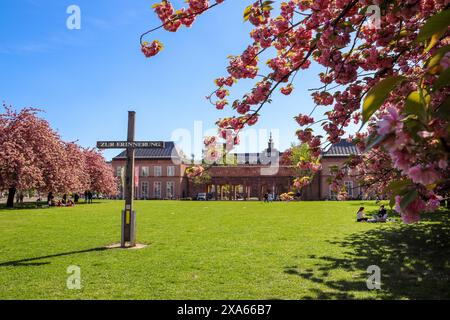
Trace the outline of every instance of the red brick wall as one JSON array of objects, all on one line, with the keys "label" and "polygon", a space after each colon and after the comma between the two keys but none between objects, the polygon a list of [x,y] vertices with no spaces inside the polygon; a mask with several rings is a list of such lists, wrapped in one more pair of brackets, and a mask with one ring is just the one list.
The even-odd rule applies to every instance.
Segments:
[{"label": "red brick wall", "polygon": [[[139,180],[139,185],[135,192],[137,198],[144,198],[143,189],[143,182],[148,182],[148,190],[146,198],[152,199],[157,198],[169,198],[167,187],[168,182],[173,183],[173,198],[178,199],[184,197],[194,197],[199,193],[211,193],[213,198],[232,199],[236,197],[249,198],[261,198],[265,192],[273,192],[277,195],[289,191],[295,173],[292,168],[285,166],[276,167],[273,173],[265,176],[261,170],[268,168],[259,165],[219,166],[212,167],[208,171],[212,178],[207,184],[195,184],[188,180],[185,174],[186,164],[174,164],[171,159],[135,159],[135,166],[139,168],[140,173]],[[347,157],[327,157],[322,159],[322,169],[314,178],[311,184],[302,190],[302,200],[324,200],[330,198],[329,184],[326,178],[330,177],[329,167],[333,165],[342,165]],[[353,183],[352,197],[357,197],[360,191],[355,178],[348,175],[343,180]],[[118,167],[125,166],[125,160],[113,160],[112,164],[115,174]],[[174,166],[175,170],[174,176],[167,176],[167,166]],[[161,166],[161,176],[155,178],[154,171],[155,166]],[[160,197],[155,192],[155,182],[159,182],[161,186]],[[142,167],[149,167],[149,177],[142,176]]]},{"label": "red brick wall", "polygon": [[[185,176],[185,172],[186,166],[183,164],[174,164],[171,159],[135,159],[135,168],[139,167],[139,173],[138,186],[135,190],[135,196],[138,200],[143,198],[150,199],[159,198],[163,199],[170,198],[178,199],[184,196],[186,197],[188,193],[187,188],[187,179]],[[125,160],[113,160],[112,164],[115,175],[117,175],[117,167],[125,167]],[[170,166],[174,167],[174,176],[168,176],[167,168]],[[143,176],[142,167],[148,167],[149,176]],[[161,176],[155,176],[155,167],[161,167]],[[171,196],[168,189],[168,183],[173,185],[173,195]],[[155,183],[160,184],[160,193],[157,192]],[[145,182],[147,185],[147,194],[145,194]]]},{"label": "red brick wall", "polygon": [[[232,199],[236,197],[245,198],[257,198],[261,199],[264,193],[269,192],[279,194],[289,191],[289,187],[291,183],[294,172],[290,167],[284,166],[271,169],[266,166],[254,165],[240,165],[238,166],[217,166],[210,168],[208,172],[212,177],[209,183],[202,185],[196,185],[191,182],[189,188],[191,197],[195,197],[199,192],[210,192],[213,198],[222,199]],[[222,186],[225,190],[221,190]]]},{"label": "red brick wall", "polygon": [[[329,182],[328,184],[327,180],[330,176],[330,167],[334,165],[342,166],[344,162],[348,158],[344,157],[327,157],[321,159],[322,167],[320,178],[321,190],[320,199],[329,199],[330,197]],[[355,198],[360,194],[360,189],[357,183],[356,178],[348,174],[344,177],[344,181],[351,182],[350,186],[353,185],[353,188],[346,191],[349,193],[350,198]]]},{"label": "red brick wall", "polygon": [[[197,185],[190,183],[190,196],[193,197],[198,193],[203,192],[211,192],[214,198],[223,198],[228,199],[234,197],[235,191],[233,188],[239,185],[240,189],[244,188],[244,193],[246,197],[261,198],[265,192],[273,192],[277,195],[289,191],[295,174],[292,168],[285,166],[280,166],[275,175],[261,175],[261,169],[265,167],[258,165],[241,165],[237,166],[220,166],[212,167],[209,171],[212,178],[208,184]],[[322,163],[323,169],[314,177],[313,182],[301,190],[301,198],[304,200],[321,200],[330,199],[330,195],[329,184],[327,180],[330,176],[329,167],[333,165],[342,166],[347,157],[327,157],[322,159]],[[349,182],[354,186],[350,191],[352,198],[357,197],[360,191],[355,178],[348,175],[343,180]],[[221,186],[225,186],[226,192],[221,191]]]}]

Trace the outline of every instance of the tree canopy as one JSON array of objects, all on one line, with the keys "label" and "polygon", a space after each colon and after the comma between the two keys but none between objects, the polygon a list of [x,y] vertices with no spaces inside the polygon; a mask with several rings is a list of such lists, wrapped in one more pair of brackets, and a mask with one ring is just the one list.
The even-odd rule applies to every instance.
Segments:
[{"label": "tree canopy", "polygon": [[117,184],[112,171],[112,167],[107,164],[99,151],[91,149],[84,149],[74,142],[63,142],[58,133],[52,129],[47,121],[36,116],[40,110],[32,108],[25,108],[16,112],[11,106],[3,105],[5,112],[0,114],[0,190],[9,190],[8,205],[12,206],[16,190],[34,190],[57,193],[82,192],[89,190],[106,194],[115,194],[117,190]]},{"label": "tree canopy", "polygon": [[[300,127],[296,133],[299,140],[308,145],[315,164],[325,144],[337,142],[346,135],[345,129],[353,122],[362,128],[347,138],[356,143],[362,154],[350,160],[348,166],[357,167],[362,177],[375,182],[367,185],[392,196],[391,203],[407,222],[418,221],[420,212],[435,210],[444,197],[448,197],[449,183],[448,161],[450,146],[449,110],[450,40],[448,32],[450,13],[448,0],[310,0],[271,1],[257,0],[248,4],[242,18],[253,25],[248,44],[240,55],[230,55],[226,75],[215,79],[216,89],[207,97],[216,109],[223,110],[228,106],[236,115],[218,119],[219,137],[225,139],[230,149],[239,142],[238,135],[241,130],[256,123],[276,90],[288,96],[295,88],[297,74],[315,63],[324,69],[318,76],[323,85],[311,91],[315,107],[306,114],[299,114],[296,119]],[[169,0],[154,4],[153,8],[162,24],[146,32],[140,37],[142,52],[148,57],[158,54],[164,46],[157,40],[149,43],[144,40],[149,34],[161,28],[174,33],[184,26],[189,28],[198,17],[225,1],[187,0],[184,7],[176,9]],[[227,99],[234,84],[241,79],[254,79],[254,86],[242,97],[232,101]],[[269,71],[262,75],[260,57],[263,52],[274,52],[265,64]],[[313,124],[320,124],[327,135],[323,137],[314,133]],[[189,172],[201,175],[206,171],[196,167]],[[306,175],[296,179],[294,183],[308,180]],[[336,186],[341,182],[339,173],[336,178]],[[313,118],[317,112],[322,120]]]}]

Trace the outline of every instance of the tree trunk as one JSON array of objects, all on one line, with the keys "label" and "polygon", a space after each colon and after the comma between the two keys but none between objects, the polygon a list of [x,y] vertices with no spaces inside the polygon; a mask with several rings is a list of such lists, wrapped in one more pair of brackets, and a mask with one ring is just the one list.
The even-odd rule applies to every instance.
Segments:
[{"label": "tree trunk", "polygon": [[9,208],[13,208],[14,204],[14,197],[16,192],[16,188],[12,187],[13,188],[9,188],[7,203],[7,207]]}]

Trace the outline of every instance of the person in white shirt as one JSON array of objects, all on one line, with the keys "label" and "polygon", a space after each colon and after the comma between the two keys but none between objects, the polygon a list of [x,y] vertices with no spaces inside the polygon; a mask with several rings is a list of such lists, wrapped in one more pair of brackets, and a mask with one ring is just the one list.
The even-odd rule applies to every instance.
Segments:
[{"label": "person in white shirt", "polygon": [[365,207],[360,207],[360,208],[357,213],[357,217],[356,221],[359,222],[368,221],[368,218],[365,217],[364,208]]}]

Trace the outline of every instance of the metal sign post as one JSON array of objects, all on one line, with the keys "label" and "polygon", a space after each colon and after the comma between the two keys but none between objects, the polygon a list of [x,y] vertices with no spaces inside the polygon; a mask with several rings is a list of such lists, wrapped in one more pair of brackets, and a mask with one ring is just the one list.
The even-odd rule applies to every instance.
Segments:
[{"label": "metal sign post", "polygon": [[127,156],[126,161],[125,193],[125,208],[122,212],[121,237],[121,247],[132,247],[136,245],[136,215],[133,207],[134,193],[134,180],[135,174],[134,169],[135,149],[140,148],[164,148],[164,142],[160,141],[135,141],[135,111],[128,111],[128,126],[127,141],[97,141],[97,148],[102,149],[121,149],[125,148]]}]

